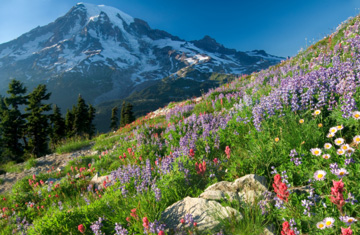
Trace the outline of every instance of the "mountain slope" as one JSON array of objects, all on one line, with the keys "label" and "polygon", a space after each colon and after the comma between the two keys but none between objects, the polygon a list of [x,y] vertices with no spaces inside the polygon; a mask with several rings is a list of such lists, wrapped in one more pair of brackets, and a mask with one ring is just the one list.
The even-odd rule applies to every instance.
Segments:
[{"label": "mountain slope", "polygon": [[125,98],[135,91],[139,91],[157,83],[161,79],[167,77],[192,79],[202,82],[208,78],[200,75],[201,79],[188,75],[188,71],[195,71],[199,74],[224,73],[239,74],[257,71],[279,62],[283,58],[269,55],[262,51],[240,52],[233,49],[227,49],[208,36],[200,40],[188,42],[161,30],[151,29],[145,21],[134,18],[115,8],[102,5],[98,6],[84,3],[79,3],[66,14],[48,25],[36,28],[9,42],[0,45],[0,93],[4,94],[10,78],[15,78],[24,82],[30,89],[40,83],[46,83],[52,93],[52,101],[64,108],[70,107],[80,92],[88,102],[95,104]]}]

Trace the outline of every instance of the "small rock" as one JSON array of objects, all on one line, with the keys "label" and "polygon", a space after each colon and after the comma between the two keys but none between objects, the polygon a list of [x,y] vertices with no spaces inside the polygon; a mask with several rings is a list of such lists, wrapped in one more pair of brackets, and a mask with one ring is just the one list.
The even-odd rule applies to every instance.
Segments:
[{"label": "small rock", "polygon": [[61,172],[64,168],[65,167],[59,166],[56,170],[59,172]]},{"label": "small rock", "polygon": [[269,224],[271,225],[266,226],[264,229],[263,233],[260,234],[262,235],[275,235],[275,228],[273,224]]},{"label": "small rock", "polygon": [[54,183],[61,180],[61,177],[60,179],[58,178],[48,178],[45,182],[46,184],[50,184],[50,182],[53,182]]},{"label": "small rock", "polygon": [[107,176],[110,182],[112,180],[112,176],[111,175],[103,176],[99,176],[99,173],[95,173],[97,174],[90,180],[89,184],[93,184],[95,186],[99,189],[102,189],[103,187],[103,182],[106,181],[107,181]]}]

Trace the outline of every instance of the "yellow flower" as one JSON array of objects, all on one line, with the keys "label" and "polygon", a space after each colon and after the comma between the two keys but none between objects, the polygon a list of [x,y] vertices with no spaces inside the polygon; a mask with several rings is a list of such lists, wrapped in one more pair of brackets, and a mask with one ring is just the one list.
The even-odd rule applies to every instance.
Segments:
[{"label": "yellow flower", "polygon": [[323,127],[323,125],[324,124],[320,123],[318,125],[319,128]]},{"label": "yellow flower", "polygon": [[277,137],[273,140],[275,140],[275,142],[279,142],[279,138]]},{"label": "yellow flower", "polygon": [[344,128],[343,125],[340,125],[336,126],[337,130],[342,130]]},{"label": "yellow flower", "polygon": [[299,122],[300,124],[304,123],[304,119],[300,119]]}]

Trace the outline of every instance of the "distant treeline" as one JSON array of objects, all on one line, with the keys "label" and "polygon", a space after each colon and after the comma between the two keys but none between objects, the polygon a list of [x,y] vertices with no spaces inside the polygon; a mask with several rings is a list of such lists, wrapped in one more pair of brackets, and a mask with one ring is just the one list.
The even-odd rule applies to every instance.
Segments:
[{"label": "distant treeline", "polygon": [[20,162],[31,156],[38,157],[46,154],[60,142],[65,139],[77,136],[87,138],[91,138],[95,133],[95,128],[93,122],[95,115],[95,109],[91,104],[87,105],[80,94],[78,98],[77,105],[72,107],[72,109],[67,111],[65,118],[62,117],[60,109],[57,105],[53,105],[51,114],[51,104],[45,104],[44,101],[49,100],[51,93],[47,92],[46,85],[39,85],[30,93],[26,95],[27,89],[20,81],[12,80],[9,85],[8,93],[8,97],[4,97],[0,95],[0,163],[11,161]]}]

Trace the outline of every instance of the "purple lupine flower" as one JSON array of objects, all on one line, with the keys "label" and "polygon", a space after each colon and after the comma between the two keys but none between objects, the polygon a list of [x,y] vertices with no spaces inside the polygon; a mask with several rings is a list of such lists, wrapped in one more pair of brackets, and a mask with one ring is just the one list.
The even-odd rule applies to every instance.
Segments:
[{"label": "purple lupine flower", "polygon": [[154,222],[150,222],[149,225],[149,230],[151,233],[155,233],[158,234],[161,230],[164,231],[165,229],[165,224],[161,224],[159,221],[155,220]]},{"label": "purple lupine flower", "polygon": [[278,209],[285,209],[286,207],[285,208],[284,204],[283,200],[282,200],[276,196],[274,197],[275,203],[275,207]]},{"label": "purple lupine flower", "polygon": [[214,235],[224,235],[223,231],[221,229],[220,232],[213,234]]},{"label": "purple lupine flower", "polygon": [[346,198],[345,202],[350,203],[353,205],[359,201],[355,199],[354,195],[350,192],[348,194],[347,200]]},{"label": "purple lupine flower", "polygon": [[330,170],[332,174],[335,174],[335,172],[338,168],[339,170],[338,165],[335,161],[335,163],[330,163],[329,167],[330,165]]},{"label": "purple lupine flower", "polygon": [[302,202],[302,206],[305,207],[303,214],[309,216],[307,217],[311,217],[311,207],[309,206],[313,206],[315,205],[314,202],[304,199],[305,200],[300,201]]},{"label": "purple lupine flower", "polygon": [[59,208],[59,210],[62,211],[63,207],[63,203],[60,201],[58,202]]},{"label": "purple lupine flower", "polygon": [[90,205],[90,200],[86,197],[85,196],[83,197],[87,205]]},{"label": "purple lupine flower", "polygon": [[184,216],[185,222],[186,223],[190,225],[191,227],[193,225],[194,221],[192,214],[189,213]]},{"label": "purple lupine flower", "polygon": [[355,160],[352,158],[349,158],[345,159],[345,165],[350,165],[351,163],[355,163]]},{"label": "purple lupine flower", "polygon": [[127,235],[128,233],[127,229],[123,228],[120,224],[116,223],[115,224],[115,229],[116,233],[114,234],[119,235]]},{"label": "purple lupine flower", "polygon": [[277,171],[274,166],[271,166],[272,171],[269,173],[273,174],[277,174]]},{"label": "purple lupine flower", "polygon": [[101,231],[101,227],[103,226],[102,221],[105,219],[101,217],[99,217],[98,221],[95,221],[90,227],[95,235],[103,235],[103,233]]}]

